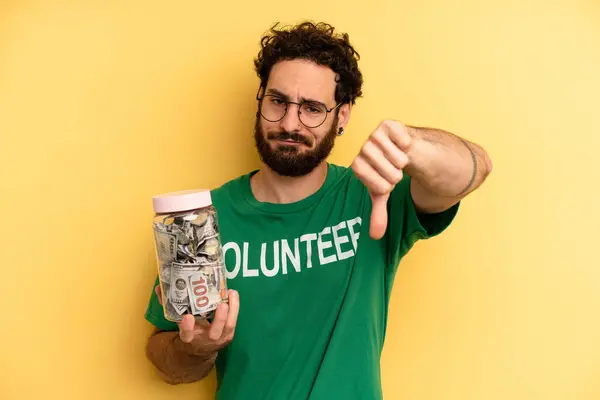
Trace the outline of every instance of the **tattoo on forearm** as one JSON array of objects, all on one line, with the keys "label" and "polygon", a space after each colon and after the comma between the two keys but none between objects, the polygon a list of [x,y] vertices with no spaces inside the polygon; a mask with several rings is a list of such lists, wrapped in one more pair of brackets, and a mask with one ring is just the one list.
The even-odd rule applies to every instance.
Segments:
[{"label": "tattoo on forearm", "polygon": [[[477,145],[455,134],[443,130],[431,128],[418,127],[410,126],[411,134],[422,142],[428,142],[439,149],[439,154],[450,154],[454,154],[456,158],[452,157],[452,163],[463,164],[464,160],[463,151],[459,148],[464,145],[468,150],[471,155],[472,163],[472,173],[469,181],[463,189],[456,188],[457,173],[463,174],[463,167],[456,165],[461,171],[456,170],[451,174],[445,182],[440,182],[438,176],[433,176],[439,173],[434,166],[427,167],[427,163],[435,164],[423,158],[419,160],[419,164],[415,163],[406,167],[408,174],[421,181],[424,188],[432,193],[446,197],[463,197],[480,185],[490,172],[491,166],[484,150]],[[430,182],[434,182],[435,187],[430,186]],[[421,155],[426,154],[428,150],[424,150]]]},{"label": "tattoo on forearm", "polygon": [[477,157],[475,153],[469,144],[463,139],[459,137],[458,137],[463,143],[466,146],[470,153],[472,158],[473,170],[472,175],[468,184],[458,195],[458,196],[462,196],[470,190],[474,183],[477,175]]}]

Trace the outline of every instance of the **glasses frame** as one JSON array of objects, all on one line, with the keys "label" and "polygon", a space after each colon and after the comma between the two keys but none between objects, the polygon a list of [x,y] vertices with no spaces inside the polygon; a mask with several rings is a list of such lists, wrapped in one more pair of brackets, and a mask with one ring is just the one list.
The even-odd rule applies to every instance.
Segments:
[{"label": "glasses frame", "polygon": [[[325,123],[330,113],[344,103],[340,102],[330,109],[323,103],[320,102],[310,101],[295,102],[281,99],[285,104],[285,109],[284,113],[282,117],[276,120],[271,120],[266,118],[262,113],[262,103],[264,98],[268,96],[272,97],[276,97],[278,96],[263,94],[261,97],[260,93],[262,88],[264,87],[260,86],[256,95],[256,99],[258,102],[258,111],[262,118],[270,122],[278,122],[284,119],[287,114],[290,104],[294,104],[298,106],[297,112],[299,121],[305,126],[312,129],[319,127]],[[317,103],[323,106],[326,111],[325,117],[321,123],[314,126],[310,126],[306,124],[302,121],[301,114],[301,106],[306,103]]]}]

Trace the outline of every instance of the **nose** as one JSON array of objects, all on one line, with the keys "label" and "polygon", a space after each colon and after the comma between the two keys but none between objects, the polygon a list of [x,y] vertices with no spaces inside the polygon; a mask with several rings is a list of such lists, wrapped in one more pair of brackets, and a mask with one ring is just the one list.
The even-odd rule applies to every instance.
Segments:
[{"label": "nose", "polygon": [[298,111],[298,104],[288,104],[287,112],[283,119],[280,121],[280,125],[283,130],[287,132],[292,132],[300,130],[301,126],[301,122],[299,118]]}]

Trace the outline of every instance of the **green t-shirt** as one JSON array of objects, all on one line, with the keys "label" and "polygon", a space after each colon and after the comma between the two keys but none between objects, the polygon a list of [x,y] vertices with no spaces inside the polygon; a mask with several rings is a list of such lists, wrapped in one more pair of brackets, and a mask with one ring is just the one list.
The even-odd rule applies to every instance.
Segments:
[{"label": "green t-shirt", "polygon": [[[348,168],[329,164],[326,182],[315,194],[292,204],[260,203],[253,196],[249,181],[255,171],[230,181],[211,192],[217,213],[223,246],[229,287],[240,292],[240,307],[234,341],[220,352],[216,362],[217,386],[216,398],[224,400],[328,400],[332,399],[371,400],[382,398],[380,379],[380,357],[385,338],[388,304],[393,281],[399,262],[416,241],[440,234],[451,222],[458,211],[458,204],[445,212],[433,215],[417,216],[410,194],[408,175],[395,187],[388,202],[388,226],[385,236],[377,241],[369,237],[371,202],[366,188]],[[147,321],[164,330],[176,330],[177,326],[165,319],[153,290],[146,314]]]}]

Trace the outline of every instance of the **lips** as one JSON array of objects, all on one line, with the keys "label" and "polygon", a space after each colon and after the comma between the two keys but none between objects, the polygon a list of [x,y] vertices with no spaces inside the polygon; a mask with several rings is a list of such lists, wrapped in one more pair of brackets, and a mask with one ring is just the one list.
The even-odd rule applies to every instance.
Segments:
[{"label": "lips", "polygon": [[301,144],[304,142],[300,141],[299,141],[291,139],[278,139],[278,141],[286,143]]},{"label": "lips", "polygon": [[295,133],[281,133],[279,134],[273,134],[269,135],[269,139],[274,140],[282,144],[294,145],[298,145],[303,144],[309,146],[309,140],[299,134]]}]

